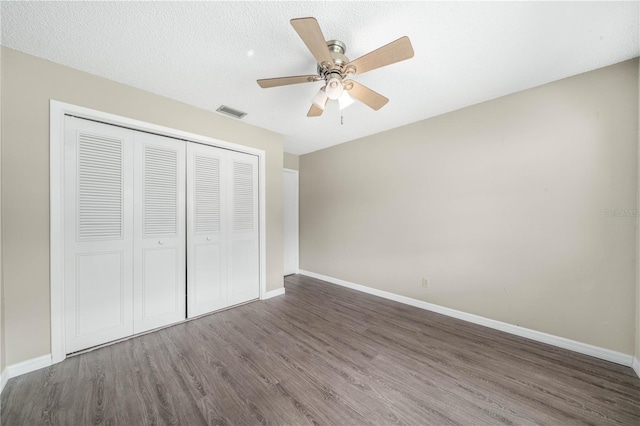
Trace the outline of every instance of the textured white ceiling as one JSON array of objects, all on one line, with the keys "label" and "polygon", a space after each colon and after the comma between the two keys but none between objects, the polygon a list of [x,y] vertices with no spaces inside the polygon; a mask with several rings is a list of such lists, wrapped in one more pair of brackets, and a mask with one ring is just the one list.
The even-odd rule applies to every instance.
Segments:
[{"label": "textured white ceiling", "polygon": [[[302,154],[420,120],[638,56],[639,52],[639,2],[297,2],[1,2],[2,45],[212,111],[223,104],[249,113],[242,121],[284,134],[286,152]],[[353,59],[404,35],[410,36],[416,57],[354,78],[391,99],[378,113],[358,102],[344,111],[344,125],[334,101],[321,118],[305,117],[320,82],[261,90],[255,79],[315,73],[315,61],[289,23],[290,18],[316,16],[326,38],[346,42],[348,58]]]}]

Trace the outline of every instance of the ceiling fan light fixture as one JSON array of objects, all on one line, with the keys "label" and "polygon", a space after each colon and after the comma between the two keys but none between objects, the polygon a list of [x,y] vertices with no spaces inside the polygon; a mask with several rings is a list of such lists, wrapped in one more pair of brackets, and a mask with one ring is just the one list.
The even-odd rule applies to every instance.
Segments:
[{"label": "ceiling fan light fixture", "polygon": [[325,105],[328,97],[326,92],[325,91],[325,87],[322,87],[312,100],[312,103],[318,107],[319,108],[323,110],[325,109]]},{"label": "ceiling fan light fixture", "polygon": [[354,99],[350,96],[348,92],[345,89],[342,94],[338,100],[340,110],[343,110],[354,103]]},{"label": "ceiling fan light fixture", "polygon": [[331,77],[327,82],[326,89],[326,93],[329,99],[335,100],[339,99],[342,95],[344,91],[344,87],[341,78],[337,77]]}]

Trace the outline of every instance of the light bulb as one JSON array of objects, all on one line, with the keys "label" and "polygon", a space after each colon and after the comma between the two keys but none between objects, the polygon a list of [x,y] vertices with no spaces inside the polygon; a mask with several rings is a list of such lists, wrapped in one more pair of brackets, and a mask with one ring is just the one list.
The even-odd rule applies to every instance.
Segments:
[{"label": "light bulb", "polygon": [[350,96],[348,92],[345,89],[342,94],[339,99],[338,98],[340,110],[342,110],[346,108],[354,103],[354,99]]},{"label": "light bulb", "polygon": [[324,87],[319,90],[319,91],[315,96],[312,101],[314,105],[315,105],[321,109],[324,110],[327,99],[327,95],[325,91],[325,87]]}]

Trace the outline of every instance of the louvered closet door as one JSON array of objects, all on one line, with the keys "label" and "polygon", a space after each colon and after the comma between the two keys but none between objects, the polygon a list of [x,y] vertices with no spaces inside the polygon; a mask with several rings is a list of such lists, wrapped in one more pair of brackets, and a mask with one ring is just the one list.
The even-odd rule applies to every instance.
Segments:
[{"label": "louvered closet door", "polygon": [[185,176],[185,142],[178,140],[136,131],[134,170],[135,183],[134,292],[134,332],[138,333],[180,321],[186,318],[186,285]]},{"label": "louvered closet door", "polygon": [[228,230],[229,276],[229,306],[259,298],[259,255],[258,232],[258,158],[252,155],[229,151],[228,160],[230,183],[229,187],[230,225]]},{"label": "louvered closet door", "polygon": [[212,147],[189,142],[187,146],[187,269],[188,318],[217,310],[228,306],[227,243],[226,237],[227,229],[227,211],[228,207],[226,178],[227,168],[226,159],[227,151]]},{"label": "louvered closet door", "polygon": [[64,224],[65,246],[65,323],[66,353],[72,352],[131,335],[133,331],[133,252],[133,163],[133,131],[75,118],[67,117],[65,123],[65,215]]}]

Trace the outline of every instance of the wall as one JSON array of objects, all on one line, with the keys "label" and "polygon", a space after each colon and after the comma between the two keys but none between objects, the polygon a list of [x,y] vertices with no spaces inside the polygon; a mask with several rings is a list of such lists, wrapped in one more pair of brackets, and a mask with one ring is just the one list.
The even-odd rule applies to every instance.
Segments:
[{"label": "wall", "polygon": [[[0,47],[0,378],[5,369],[5,343],[4,320],[4,300],[3,269],[2,265],[3,261],[2,250],[2,199],[3,195],[2,184],[2,119],[1,121],[2,113],[2,50]],[[0,389],[3,387],[0,383]]]},{"label": "wall", "polygon": [[[305,270],[628,354],[634,353],[635,277],[635,218],[627,211],[636,207],[638,100],[638,60],[632,60],[305,155],[300,157],[300,268]],[[422,277],[430,279],[428,288],[422,288]],[[618,208],[623,216],[606,214]]]},{"label": "wall", "polygon": [[56,100],[262,149],[266,151],[267,225],[267,290],[273,290],[283,286],[282,166],[283,162],[283,147],[282,136],[232,119],[124,85],[27,55],[7,48],[2,49],[2,62],[3,182],[4,258],[6,363],[9,365],[50,353],[49,243],[49,99]]},{"label": "wall", "polygon": [[290,154],[285,152],[284,154],[283,163],[283,168],[285,168],[295,170],[299,170],[299,156],[294,154]]},{"label": "wall", "polygon": [[[637,223],[636,261],[637,265],[636,276],[636,314],[635,331],[636,329],[635,338],[635,356],[638,368],[635,372],[640,376],[640,350],[640,216]],[[638,120],[638,182],[638,202],[637,207],[640,212],[640,66],[639,64],[638,81],[638,107],[639,111]]]}]

